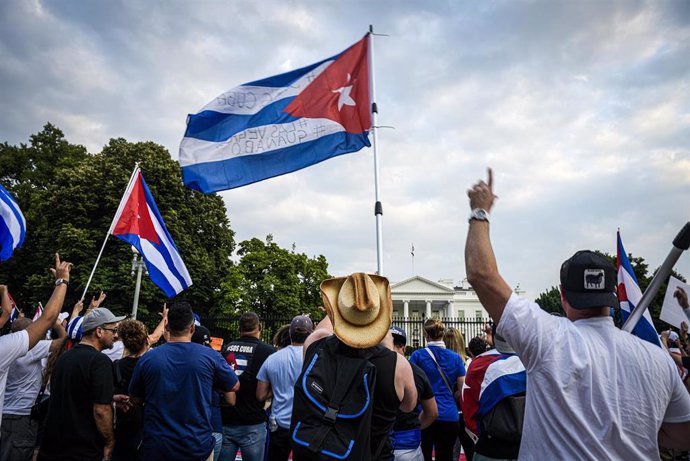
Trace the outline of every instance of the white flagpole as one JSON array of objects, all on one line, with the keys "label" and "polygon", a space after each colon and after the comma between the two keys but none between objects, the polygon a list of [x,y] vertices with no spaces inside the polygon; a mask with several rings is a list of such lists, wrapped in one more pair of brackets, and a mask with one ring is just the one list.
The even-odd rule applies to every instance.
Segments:
[{"label": "white flagpole", "polygon": [[109,228],[101,248],[82,295],[81,300],[83,301],[86,295],[94,274],[103,252],[109,236],[111,233],[117,220],[121,215],[124,204],[124,199],[128,196],[139,168],[139,163],[137,162],[128,183],[120,202],[118,208]]},{"label": "white flagpole", "polygon": [[382,248],[383,244],[382,231],[382,218],[383,212],[379,189],[379,168],[377,144],[378,118],[378,111],[376,101],[376,94],[374,74],[373,24],[369,26],[369,69],[370,91],[372,122],[372,142],[374,158],[375,199],[376,236],[377,248],[377,274],[383,276],[383,265]]}]

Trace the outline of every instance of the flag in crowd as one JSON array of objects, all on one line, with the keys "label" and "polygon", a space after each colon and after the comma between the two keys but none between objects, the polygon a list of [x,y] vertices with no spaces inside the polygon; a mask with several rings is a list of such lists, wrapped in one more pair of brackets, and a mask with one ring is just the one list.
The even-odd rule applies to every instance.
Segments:
[{"label": "flag in crowd", "polygon": [[[617,259],[616,263],[617,273],[618,297],[620,304],[623,321],[625,322],[633,310],[638,304],[642,297],[642,293],[628,257],[623,246],[619,231],[617,234]],[[659,337],[654,327],[651,316],[647,309],[632,331],[633,334],[656,345],[661,346]]]},{"label": "flag in crowd", "polygon": [[37,305],[36,310],[32,319],[32,321],[37,321],[43,313],[43,306],[41,302],[40,301]]},{"label": "flag in crowd", "polygon": [[9,323],[12,324],[19,316],[19,310],[15,301],[11,295],[8,290],[7,294],[10,300],[11,310],[10,316],[9,319]]},{"label": "flag in crowd", "polygon": [[26,221],[16,201],[8,191],[0,184],[0,261],[4,261],[10,258],[15,248],[21,247],[25,238],[26,226]]},{"label": "flag in crowd", "polygon": [[114,219],[111,233],[118,238],[127,242],[136,248],[143,257],[151,280],[165,292],[166,296],[173,297],[188,287],[192,285],[192,281],[178,250],[165,225],[151,193],[140,170],[136,169],[132,183],[131,182],[120,203]]},{"label": "flag in crowd", "polygon": [[225,92],[206,105],[201,111],[188,117],[186,132],[180,146],[180,160],[184,182],[188,187],[207,193],[238,187],[298,170],[336,156],[357,151],[370,144],[368,137],[371,121],[368,44],[367,36],[338,55],[296,70],[244,84]]}]

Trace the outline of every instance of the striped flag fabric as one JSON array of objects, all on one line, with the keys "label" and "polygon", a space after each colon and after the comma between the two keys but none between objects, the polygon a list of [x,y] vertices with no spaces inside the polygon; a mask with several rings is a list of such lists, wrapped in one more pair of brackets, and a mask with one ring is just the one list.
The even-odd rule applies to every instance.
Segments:
[{"label": "striped flag fabric", "polygon": [[371,112],[369,74],[369,33],[359,41],[341,53],[303,68],[244,84],[225,92],[206,105],[201,111],[188,117],[186,131],[180,146],[179,157],[184,183],[190,188],[207,193],[234,188],[299,170],[336,156],[357,151],[370,144],[367,134],[371,127]]},{"label": "striped flag fabric", "polygon": [[22,246],[25,237],[26,229],[26,221],[17,203],[10,193],[0,184],[0,261],[4,261],[10,258],[15,249]]},{"label": "striped flag fabric", "polygon": [[43,306],[41,302],[40,301],[37,305],[35,313],[32,319],[34,322],[39,319],[43,312]]},{"label": "striped flag fabric", "polygon": [[151,193],[140,170],[137,168],[117,210],[111,229],[111,234],[135,247],[139,253],[143,256],[151,281],[161,288],[170,299],[188,287],[192,285],[192,280],[173,240],[165,225]]},{"label": "striped flag fabric", "polygon": [[[617,273],[618,295],[623,323],[627,320],[632,311],[642,298],[642,293],[621,239],[620,232],[617,232],[617,258],[616,263]],[[649,310],[647,310],[632,331],[633,334],[651,343],[661,347],[661,343],[653,323]]]},{"label": "striped flag fabric", "polygon": [[10,298],[11,311],[9,319],[9,323],[12,324],[18,317],[19,319],[19,310],[15,301],[9,292],[8,291],[9,300]]}]

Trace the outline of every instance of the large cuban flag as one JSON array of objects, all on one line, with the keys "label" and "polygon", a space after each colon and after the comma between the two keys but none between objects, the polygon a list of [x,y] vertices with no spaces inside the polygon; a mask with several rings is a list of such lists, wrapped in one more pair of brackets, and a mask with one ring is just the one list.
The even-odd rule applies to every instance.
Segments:
[{"label": "large cuban flag", "polygon": [[207,193],[234,188],[295,171],[339,155],[358,151],[365,146],[370,146],[368,135],[371,124],[368,48],[369,34],[340,54],[300,69],[244,84],[223,93],[208,104],[198,114],[189,115],[185,135],[181,143],[179,156],[184,182],[188,187]]},{"label": "large cuban flag", "polygon": [[0,261],[4,261],[10,258],[14,249],[22,246],[25,237],[26,229],[26,221],[17,203],[7,190],[0,184]]},{"label": "large cuban flag", "polygon": [[134,246],[143,257],[151,280],[171,298],[193,284],[192,281],[178,250],[165,225],[149,189],[140,170],[136,169],[133,179],[125,192],[111,227],[111,233],[118,238],[125,241]]},{"label": "large cuban flag", "polygon": [[[632,311],[638,304],[642,297],[642,293],[631,265],[622,243],[620,232],[617,232],[617,272],[618,294],[623,322],[626,322]],[[650,313],[647,309],[632,331],[633,334],[656,345],[661,346],[659,337],[654,327]]]}]

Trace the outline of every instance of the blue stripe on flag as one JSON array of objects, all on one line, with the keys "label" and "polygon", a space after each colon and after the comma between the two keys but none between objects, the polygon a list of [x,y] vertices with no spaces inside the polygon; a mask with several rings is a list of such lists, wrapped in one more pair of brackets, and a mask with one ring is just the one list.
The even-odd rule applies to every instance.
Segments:
[{"label": "blue stripe on flag", "polygon": [[526,371],[522,371],[517,373],[506,374],[496,379],[482,391],[479,404],[478,415],[481,416],[486,414],[498,404],[502,400],[509,396],[526,392]]},{"label": "blue stripe on flag", "polygon": [[187,187],[207,193],[242,186],[270,178],[296,171],[336,156],[353,152],[370,145],[367,132],[360,134],[354,134],[343,132],[339,132],[310,141],[258,155],[246,155],[220,161],[194,164],[182,167],[183,179]]},{"label": "blue stripe on flag", "polygon": [[16,202],[9,192],[0,184],[0,261],[8,260],[14,249],[22,246],[25,236],[26,231],[25,226],[25,220]]},{"label": "blue stripe on flag", "polygon": [[251,86],[280,87],[284,87],[289,85],[302,76],[312,70],[316,68],[323,63],[336,58],[342,54],[342,52],[332,57],[327,58],[316,63],[281,74],[254,81],[246,83],[242,86]]},{"label": "blue stripe on flag", "polygon": [[[625,273],[622,282],[625,287],[625,290],[628,300],[620,302],[620,310],[623,321],[625,323],[641,298],[641,291],[630,262],[623,246],[619,232],[617,238],[617,245],[618,259],[621,266],[617,268],[618,272],[618,284],[621,285],[621,268]],[[661,347],[661,343],[657,332],[653,324],[649,311],[647,310],[632,330],[632,334],[651,343]],[[640,297],[640,299],[631,299],[636,292],[635,298]]]},{"label": "blue stripe on flag", "polygon": [[292,122],[298,119],[283,111],[295,97],[291,96],[278,101],[265,107],[257,113],[246,115],[219,112],[207,110],[189,116],[185,137],[214,142],[224,142],[237,133],[250,128],[259,127],[271,124],[279,124]]}]

